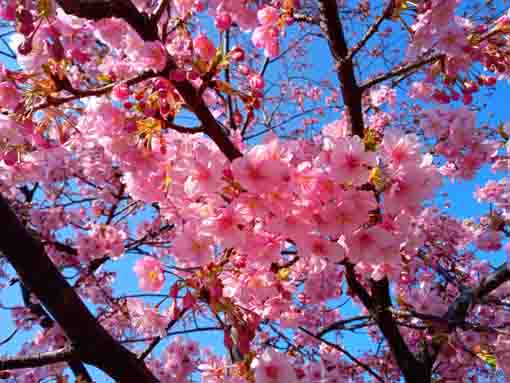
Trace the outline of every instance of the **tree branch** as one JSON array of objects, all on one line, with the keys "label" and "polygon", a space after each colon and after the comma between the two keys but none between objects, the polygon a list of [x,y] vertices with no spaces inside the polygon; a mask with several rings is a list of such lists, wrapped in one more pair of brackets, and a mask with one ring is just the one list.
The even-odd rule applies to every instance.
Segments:
[{"label": "tree branch", "polygon": [[157,24],[153,22],[148,15],[144,13],[140,13],[131,0],[57,0],[57,4],[68,14],[95,21],[113,17],[123,19],[146,41],[155,41],[159,39],[157,28]]},{"label": "tree branch", "polygon": [[302,327],[299,327],[300,330],[308,335],[321,342],[339,351],[348,357],[352,361],[357,365],[362,368],[375,378],[380,382],[384,383],[384,379],[378,374],[369,366],[358,359],[356,357],[340,346],[334,343],[328,341]]},{"label": "tree branch", "polygon": [[165,121],[165,126],[180,133],[189,134],[205,133],[206,130],[202,127],[201,126],[197,127],[187,127],[173,123],[168,121]]},{"label": "tree branch", "polygon": [[71,370],[75,376],[75,382],[80,383],[93,383],[92,377],[90,375],[84,365],[80,360],[75,360],[73,359],[68,361],[68,364]]},{"label": "tree branch", "polygon": [[95,96],[102,96],[112,91],[116,86],[123,85],[130,86],[158,76],[156,72],[149,70],[127,79],[96,88],[83,90],[72,88],[64,89],[72,95],[61,97],[47,97],[47,100],[35,106],[31,110],[31,112],[35,112],[51,106],[59,106],[69,102],[75,101],[83,98]]},{"label": "tree branch", "polygon": [[[157,28],[154,36],[146,31],[137,27],[138,18],[147,19],[146,15],[141,15],[130,1],[118,0],[81,0],[77,2],[73,0],[58,0],[59,5],[64,9],[77,16],[94,20],[109,17],[120,17],[134,27],[144,40],[157,40]],[[206,134],[211,138],[230,161],[242,156],[241,152],[237,149],[214,117],[201,96],[188,80],[175,82],[175,86],[181,96],[200,121]],[[160,74],[153,71],[147,71],[124,81],[91,90],[65,89],[73,95],[66,97],[53,99],[51,98],[32,109],[32,112],[51,106],[57,106],[84,97],[104,95],[109,92],[118,84],[134,85],[145,80],[159,76],[167,78],[169,74],[176,66],[169,56],[167,66]],[[121,3],[125,5],[126,9],[122,8]],[[84,8],[80,8],[80,4],[84,4]],[[146,28],[152,28],[149,24]],[[105,8],[103,13],[100,9]]]},{"label": "tree branch", "polygon": [[352,60],[349,56],[349,52],[342,26],[338,13],[338,8],[336,0],[319,0],[319,23],[322,30],[328,41],[329,47],[335,62],[337,74],[340,84],[343,98],[352,127],[352,134],[363,137],[364,133],[364,125],[362,107],[362,92],[357,83],[354,72],[354,68]]},{"label": "tree branch", "polygon": [[21,328],[15,328],[13,332],[10,334],[4,339],[0,340],[0,346],[2,346],[6,344],[13,339],[16,334],[17,334],[20,329]]},{"label": "tree branch", "polygon": [[[157,345],[162,341],[163,337],[164,336],[157,336],[157,337],[152,340],[152,341],[144,351],[140,354],[138,358],[143,361],[143,360],[147,358]],[[165,329],[165,332],[168,333],[175,324],[183,317],[187,310],[188,309],[182,309],[179,313],[179,315],[172,319],[168,324]]]},{"label": "tree branch", "polygon": [[169,0],[160,0],[160,2],[158,5],[158,6],[151,17],[151,19],[153,22],[157,24],[163,15],[164,11],[169,8],[168,7],[170,2]]},{"label": "tree branch", "polygon": [[392,13],[394,8],[394,4],[395,0],[389,0],[388,4],[383,12],[370,27],[362,38],[350,51],[346,59],[347,60],[351,60],[366,44],[371,37],[378,31],[380,26],[384,20],[390,17]]},{"label": "tree branch", "polygon": [[53,318],[51,318],[40,304],[32,302],[31,299],[31,293],[21,281],[20,285],[21,293],[24,304],[29,310],[32,314],[36,316],[40,321],[39,323],[41,327],[46,329],[51,328],[54,324]]},{"label": "tree branch", "polygon": [[425,65],[432,63],[443,58],[445,55],[434,55],[427,58],[423,58],[415,62],[406,65],[402,65],[384,74],[371,79],[362,84],[361,88],[362,92],[380,83],[390,79],[401,75],[405,75],[415,70],[420,68]]},{"label": "tree branch", "polygon": [[[448,333],[453,332],[457,327],[461,327],[464,323],[469,312],[476,304],[480,302],[488,295],[506,282],[510,281],[510,269],[508,264],[504,263],[489,275],[477,286],[473,288],[466,288],[462,291],[451,305],[446,313],[442,318],[446,324]],[[431,357],[431,363],[433,364],[439,353],[444,342],[444,341],[432,345],[433,347],[433,353]]]},{"label": "tree branch", "polygon": [[363,316],[358,316],[350,318],[343,320],[337,321],[327,326],[320,331],[316,336],[321,337],[333,331],[345,329],[345,325],[352,322],[365,321],[369,319],[370,319],[370,317],[366,315],[361,315]]},{"label": "tree branch", "polygon": [[391,300],[389,290],[389,283],[386,278],[380,281],[371,281],[371,296],[368,292],[358,280],[355,274],[354,267],[351,263],[346,262],[345,266],[346,270],[346,278],[349,287],[360,300],[375,320],[384,337],[387,341],[400,369],[408,383],[430,383],[430,371],[426,368],[425,364],[418,360],[409,349],[405,341],[391,312]]},{"label": "tree branch", "polygon": [[187,81],[177,82],[176,81],[175,86],[186,103],[195,114],[200,121],[206,134],[211,138],[230,161],[232,161],[242,156],[242,154],[228,137],[214,117],[202,98],[191,84]]},{"label": "tree branch", "polygon": [[29,368],[33,368],[69,361],[77,357],[77,351],[70,348],[64,348],[58,350],[34,355],[19,357],[0,359],[0,371]]},{"label": "tree branch", "polygon": [[389,288],[389,282],[387,278],[377,281],[371,281],[371,294],[375,303],[374,311],[375,319],[378,324],[380,329],[387,341],[400,369],[408,383],[428,383],[431,379],[431,370],[426,367],[425,364],[418,360],[410,350],[401,333],[391,311],[391,300]]},{"label": "tree branch", "polygon": [[298,12],[293,12],[292,17],[295,21],[300,22],[306,23],[314,25],[318,25],[319,24],[319,20],[316,16]]},{"label": "tree branch", "polygon": [[79,354],[80,359],[99,368],[116,380],[127,383],[158,382],[154,376],[142,362],[138,361],[135,355],[120,345],[97,321],[45,253],[43,245],[29,233],[16,216],[10,207],[6,199],[0,194],[0,226],[4,230],[0,238],[0,250],[6,257],[16,271],[23,283],[37,298],[60,326]]}]

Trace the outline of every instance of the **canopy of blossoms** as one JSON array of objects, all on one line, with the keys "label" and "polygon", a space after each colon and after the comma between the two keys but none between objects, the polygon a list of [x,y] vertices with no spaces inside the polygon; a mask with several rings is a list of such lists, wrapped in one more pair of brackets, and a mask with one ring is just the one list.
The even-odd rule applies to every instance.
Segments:
[{"label": "canopy of blossoms", "polygon": [[[102,371],[101,379],[121,382],[286,383],[389,382],[428,383],[506,381],[510,380],[510,274],[505,255],[510,229],[510,182],[503,176],[510,168],[510,127],[491,116],[491,97],[507,85],[510,72],[510,18],[507,1],[457,0],[0,0],[0,35],[5,49],[0,81],[0,310],[16,324],[0,344],[18,344],[0,357],[0,378],[10,382],[94,382],[91,366]],[[483,173],[490,180],[478,188],[471,204],[482,203],[480,215],[463,220],[444,207],[438,197],[444,184],[461,185]],[[352,348],[352,333],[364,336]],[[460,195],[452,195],[452,205],[459,204]]]}]

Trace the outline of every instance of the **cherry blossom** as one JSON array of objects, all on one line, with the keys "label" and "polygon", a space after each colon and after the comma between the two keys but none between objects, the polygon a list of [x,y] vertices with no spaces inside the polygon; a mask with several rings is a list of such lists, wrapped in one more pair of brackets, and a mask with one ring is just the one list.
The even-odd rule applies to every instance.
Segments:
[{"label": "cherry blossom", "polygon": [[[84,1],[48,0],[11,2],[0,0],[1,33],[0,102],[0,237],[0,308],[9,313],[15,332],[0,335],[0,343],[18,342],[9,357],[0,357],[0,378],[23,383],[53,380],[147,382],[263,383],[489,381],[497,370],[508,380],[508,338],[510,279],[507,262],[510,231],[510,128],[499,110],[486,101],[501,97],[510,76],[509,1],[490,2],[457,0],[389,1],[284,1],[182,0]],[[363,338],[362,349],[353,348],[352,333]]]},{"label": "cherry blossom", "polygon": [[136,272],[139,277],[139,282],[140,288],[149,291],[159,291],[164,286],[165,280],[161,267],[161,263],[157,259],[147,256],[137,261],[134,267],[134,271]]}]

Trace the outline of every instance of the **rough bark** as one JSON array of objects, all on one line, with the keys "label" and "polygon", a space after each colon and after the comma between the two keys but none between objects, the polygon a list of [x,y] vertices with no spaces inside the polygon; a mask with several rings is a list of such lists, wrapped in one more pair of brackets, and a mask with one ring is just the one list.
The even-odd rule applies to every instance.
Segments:
[{"label": "rough bark", "polygon": [[0,250],[15,269],[22,282],[37,298],[58,324],[66,335],[80,359],[99,368],[116,380],[127,383],[157,382],[157,380],[144,364],[132,353],[119,344],[98,322],[90,312],[74,290],[63,277],[47,255],[41,242],[33,237],[20,221],[4,197],[0,194],[0,226],[3,230],[0,240]]},{"label": "rough bark", "polygon": [[151,19],[147,14],[139,12],[135,5],[129,0],[57,0],[57,4],[67,13],[73,15],[83,18],[96,21],[107,18],[113,17],[123,19],[132,26],[135,31],[146,41],[155,41],[159,38],[156,24]]},{"label": "rough bark", "polygon": [[364,125],[362,107],[362,92],[358,84],[355,76],[353,62],[350,56],[343,29],[339,16],[336,0],[319,0],[319,10],[320,14],[319,19],[319,23],[320,27],[327,39],[331,53],[334,59],[337,74],[340,84],[342,96],[344,101],[347,113],[350,119],[352,130],[352,134],[362,137],[364,133]]},{"label": "rough bark", "polygon": [[346,277],[348,285],[352,292],[358,297],[374,319],[386,340],[404,377],[408,383],[429,383],[431,380],[431,370],[411,352],[401,333],[395,320],[390,310],[392,305],[389,289],[389,282],[386,278],[380,281],[371,281],[371,295],[367,290],[358,280],[354,270],[354,265],[346,262]]}]

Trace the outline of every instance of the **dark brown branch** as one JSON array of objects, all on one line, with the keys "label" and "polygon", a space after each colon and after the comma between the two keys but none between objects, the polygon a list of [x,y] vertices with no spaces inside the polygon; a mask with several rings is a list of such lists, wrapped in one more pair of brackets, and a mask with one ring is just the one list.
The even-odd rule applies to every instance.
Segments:
[{"label": "dark brown branch", "polygon": [[369,312],[372,310],[373,303],[372,298],[363,286],[358,280],[354,269],[354,265],[348,262],[345,263],[346,274],[346,278],[349,289],[360,299],[362,303]]},{"label": "dark brown branch", "polygon": [[0,340],[0,346],[2,346],[6,344],[14,338],[20,329],[19,328],[15,328],[13,332],[10,334],[4,339]]},{"label": "dark brown branch", "polygon": [[[233,99],[231,94],[227,94],[227,105],[228,118],[230,125],[229,124],[230,129],[237,130],[237,125],[235,122],[234,114]],[[224,56],[228,55],[230,48],[230,31],[228,28],[225,32],[224,41]],[[225,82],[230,85],[231,85],[230,67],[231,66],[227,65],[224,70]]]},{"label": "dark brown branch", "polygon": [[163,15],[165,10],[168,9],[170,1],[168,0],[160,0],[160,2],[158,6],[151,17],[151,20],[156,26],[159,21]]},{"label": "dark brown branch", "polygon": [[[510,269],[507,263],[504,263],[489,275],[477,286],[473,288],[466,288],[462,291],[451,305],[442,319],[446,324],[448,333],[454,331],[457,327],[462,327],[465,323],[466,318],[469,312],[475,305],[479,303],[487,296],[503,284],[510,281]],[[437,357],[444,342],[442,342],[431,345],[433,346],[433,353],[431,357],[431,363],[433,363]]]},{"label": "dark brown branch", "polygon": [[27,356],[2,359],[0,359],[0,371],[39,367],[47,365],[70,361],[77,356],[77,351],[69,348],[65,348],[54,351]]},{"label": "dark brown branch", "polygon": [[95,21],[113,17],[123,19],[146,41],[155,41],[159,39],[157,31],[157,24],[154,23],[147,14],[139,12],[135,5],[129,0],[57,0],[58,5],[67,13],[73,15]]},{"label": "dark brown branch", "polygon": [[371,281],[371,296],[355,275],[354,265],[347,263],[345,265],[347,282],[350,289],[360,300],[373,317],[388,343],[398,365],[408,383],[430,383],[430,370],[426,368],[425,364],[418,360],[409,349],[400,331],[391,311],[391,300],[389,290],[389,283],[387,279],[379,281]]},{"label": "dark brown branch", "polygon": [[206,130],[202,127],[201,126],[197,127],[187,127],[180,125],[175,124],[171,122],[166,121],[166,127],[167,127],[180,133],[189,134],[205,133]]},{"label": "dark brown branch", "polygon": [[[152,21],[148,15],[140,13],[130,0],[57,0],[58,4],[68,13],[91,20],[99,20],[104,18],[115,17],[123,19],[134,28],[143,39],[147,41],[154,41],[159,39],[157,31],[157,25]],[[205,133],[213,140],[231,162],[242,155],[225,133],[210,111],[200,95],[191,84],[188,80],[180,82],[176,82],[175,86],[184,100],[200,121],[205,130]],[[175,63],[168,57],[168,65],[162,73],[163,77],[168,77],[169,72],[176,67]],[[71,101],[79,96],[91,95],[92,94],[80,94],[74,95],[68,100]],[[156,76],[150,73],[139,75],[149,78]]]},{"label": "dark brown branch", "polygon": [[97,321],[48,257],[41,242],[34,238],[21,223],[12,210],[4,197],[0,194],[0,226],[3,230],[0,240],[0,250],[6,257],[16,271],[23,283],[37,298],[62,329],[73,345],[73,347],[79,354],[80,359],[99,368],[116,380],[128,383],[157,382],[157,380],[143,363],[137,360],[136,356],[119,344]]},{"label": "dark brown branch", "polygon": [[[170,337],[178,335],[182,335],[200,332],[220,331],[224,331],[222,327],[210,326],[212,327],[199,327],[186,330],[179,330],[168,332],[164,337]],[[132,343],[136,343],[152,341],[158,339],[158,336],[152,336],[154,337],[137,338],[127,339],[121,340],[121,343],[125,343],[127,344]]]},{"label": "dark brown branch", "polygon": [[[23,300],[25,305],[31,312],[33,314],[40,318],[40,326],[46,329],[51,328],[54,324],[53,320],[39,303],[32,302],[31,298],[31,294],[25,286],[20,282]],[[82,362],[78,359],[72,359],[67,362],[70,368],[78,381],[78,379],[83,383],[91,383],[92,379]],[[36,183],[31,190],[25,185],[20,188],[25,197],[25,202],[30,204],[40,184]],[[72,251],[73,255],[77,255],[77,251],[69,246],[62,244],[66,249],[66,251]],[[4,341],[7,342],[17,333],[18,329],[16,329],[11,336],[10,336]]]},{"label": "dark brown branch", "polygon": [[[147,348],[142,352],[138,358],[143,361],[143,360],[147,358],[157,345],[162,341],[163,337],[161,336],[156,336],[158,337],[154,338]],[[187,309],[182,309],[184,310],[181,310],[178,316],[170,321],[165,329],[165,332],[169,332],[171,329],[183,316],[186,313]]]},{"label": "dark brown branch", "polygon": [[207,135],[211,138],[230,161],[232,161],[242,156],[242,154],[233,143],[216,120],[202,98],[191,84],[187,81],[175,83],[175,86],[186,103],[195,114],[200,121]]},{"label": "dark brown branch", "polygon": [[338,8],[336,0],[319,0],[320,24],[321,29],[328,40],[329,47],[334,59],[338,78],[340,83],[342,95],[351,124],[352,128],[352,134],[363,137],[364,133],[364,125],[362,107],[362,92],[357,83],[354,72],[353,60],[348,58],[349,53],[343,29],[338,13]]},{"label": "dark brown branch", "polygon": [[370,319],[370,317],[365,315],[361,316],[358,316],[350,318],[343,320],[337,321],[329,325],[321,330],[317,335],[318,337],[322,337],[330,332],[338,330],[342,330],[346,328],[345,325],[349,323],[360,321],[365,321],[369,319]]},{"label": "dark brown branch", "polygon": [[45,245],[49,245],[53,246],[56,250],[67,253],[67,254],[71,255],[76,256],[78,253],[76,249],[66,244],[60,242],[54,241],[43,241],[44,246]]},{"label": "dark brown branch", "polygon": [[68,364],[71,370],[75,376],[75,382],[80,383],[91,383],[93,382],[92,378],[81,361],[72,359],[68,361]]},{"label": "dark brown branch", "polygon": [[106,225],[110,225],[112,221],[115,216],[115,213],[121,201],[125,191],[126,186],[122,183],[120,186],[119,190],[116,194],[116,199],[109,210],[108,217],[107,215]]},{"label": "dark brown branch", "polygon": [[394,4],[395,0],[389,0],[388,4],[383,12],[370,27],[362,38],[350,51],[346,59],[347,60],[351,60],[366,44],[371,37],[378,31],[380,26],[384,20],[388,18],[392,15],[394,8]]},{"label": "dark brown branch", "polygon": [[32,302],[31,297],[31,293],[21,281],[20,285],[21,293],[24,304],[29,310],[32,314],[36,316],[40,321],[39,323],[41,327],[46,329],[51,328],[54,324],[53,320],[39,303]]},{"label": "dark brown branch", "polygon": [[384,74],[371,79],[367,81],[361,86],[362,92],[380,83],[390,79],[398,76],[405,75],[424,66],[435,62],[443,58],[443,55],[433,55],[433,56],[426,58],[421,59],[417,61],[406,65],[402,65]]},{"label": "dark brown branch", "polygon": [[340,346],[334,343],[328,341],[302,327],[298,328],[303,332],[317,340],[339,351],[348,357],[352,361],[357,365],[362,368],[379,381],[384,383],[384,379],[371,368],[371,367],[357,359],[356,357]]},{"label": "dark brown branch", "polygon": [[295,21],[314,25],[318,25],[319,23],[319,19],[317,16],[304,14],[305,13],[294,12],[292,16]]},{"label": "dark brown branch", "polygon": [[47,100],[33,107],[30,111],[35,112],[51,106],[56,107],[83,98],[95,96],[102,96],[112,91],[116,86],[123,85],[130,86],[158,76],[158,74],[151,70],[150,71],[146,71],[127,79],[100,87],[96,88],[83,90],[70,87],[66,89],[71,95],[60,97],[47,97]]},{"label": "dark brown branch", "polygon": [[386,277],[380,281],[371,281],[371,294],[374,301],[373,313],[381,331],[386,339],[395,358],[399,367],[408,383],[427,383],[431,381],[431,370],[420,361],[416,357],[410,350],[401,333],[391,311],[391,299],[389,289],[389,282]]}]

